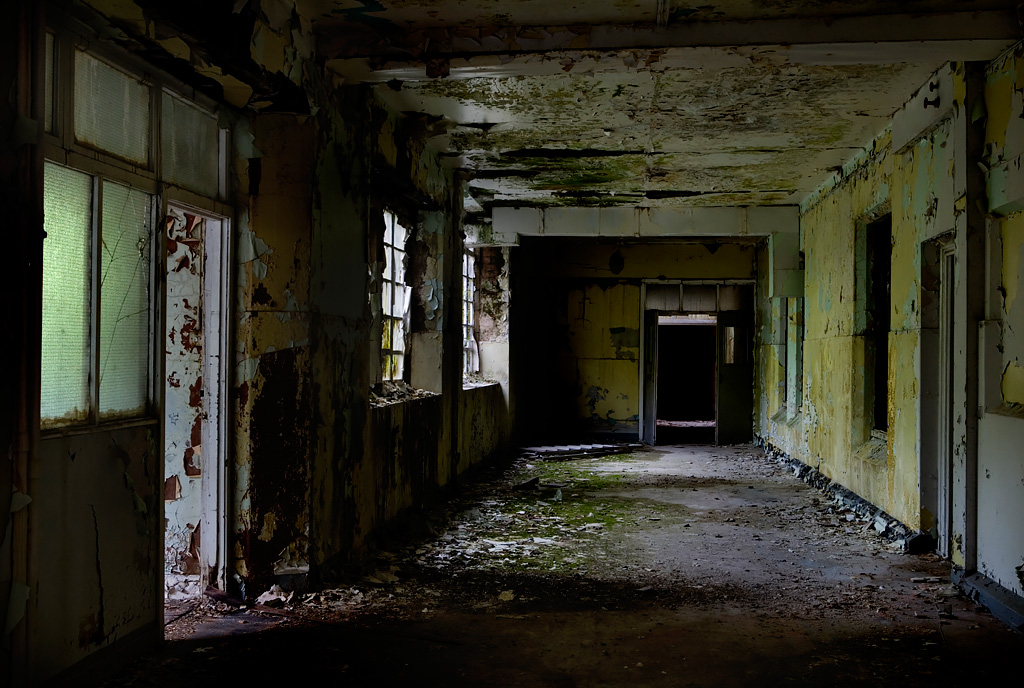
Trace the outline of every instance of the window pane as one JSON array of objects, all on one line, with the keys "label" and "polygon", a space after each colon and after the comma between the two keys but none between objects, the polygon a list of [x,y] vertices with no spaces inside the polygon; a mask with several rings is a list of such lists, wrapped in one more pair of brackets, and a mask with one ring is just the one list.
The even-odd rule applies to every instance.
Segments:
[{"label": "window pane", "polygon": [[382,311],[385,316],[393,315],[392,306],[392,296],[393,288],[391,282],[385,281],[382,286]]},{"label": "window pane", "polygon": [[383,377],[386,380],[401,380],[403,376],[404,355],[400,353],[389,354],[385,357]]},{"label": "window pane", "polygon": [[393,333],[392,342],[393,348],[397,351],[404,351],[405,347],[404,341],[405,337],[404,330],[404,320],[400,319],[396,319],[392,321],[394,323],[393,328]]},{"label": "window pane", "polygon": [[407,237],[407,230],[395,220],[394,225],[393,244],[399,251],[404,251]]},{"label": "window pane", "polygon": [[149,132],[149,88],[120,71],[79,50],[75,62],[75,136],[77,141],[110,153],[129,161],[144,164],[148,164]]},{"label": "window pane", "polygon": [[45,115],[44,130],[48,133],[53,133],[53,112],[54,96],[53,92],[54,78],[54,35],[47,32],[45,40]]},{"label": "window pane", "polygon": [[395,284],[396,283],[399,287],[405,284],[405,252],[395,247],[393,257],[393,271]]},{"label": "window pane", "polygon": [[99,333],[100,369],[99,413],[103,416],[136,414],[144,411],[148,395],[150,349],[149,342],[150,312],[150,195],[113,182],[104,182],[103,186],[100,258],[101,280],[100,294],[101,306]]},{"label": "window pane", "polygon": [[394,286],[394,296],[392,310],[392,315],[399,317],[405,316],[405,298],[407,288],[400,284]]},{"label": "window pane", "polygon": [[44,229],[46,233],[43,250],[43,283],[41,393],[40,411],[43,425],[50,426],[87,418],[89,403],[91,260],[90,252],[91,236],[92,180],[90,176],[47,162],[44,169]]},{"label": "window pane", "polygon": [[165,94],[162,107],[162,162],[164,178],[208,196],[215,197],[218,191],[219,175],[219,131],[216,118],[209,114],[176,97]]}]

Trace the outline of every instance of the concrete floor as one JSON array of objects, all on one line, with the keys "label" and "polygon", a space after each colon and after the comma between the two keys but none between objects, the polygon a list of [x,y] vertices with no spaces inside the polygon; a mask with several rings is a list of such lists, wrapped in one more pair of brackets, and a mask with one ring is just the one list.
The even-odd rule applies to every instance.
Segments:
[{"label": "concrete floor", "polygon": [[933,555],[907,556],[754,447],[679,446],[606,457],[568,460],[522,459],[506,470],[490,472],[448,506],[409,522],[414,525],[335,589],[297,597],[281,610],[198,609],[170,623],[164,649],[117,674],[107,685],[182,686],[324,681],[350,686],[435,685],[458,686],[940,686],[1003,681],[1019,671],[1024,639],[948,586],[949,565]]}]

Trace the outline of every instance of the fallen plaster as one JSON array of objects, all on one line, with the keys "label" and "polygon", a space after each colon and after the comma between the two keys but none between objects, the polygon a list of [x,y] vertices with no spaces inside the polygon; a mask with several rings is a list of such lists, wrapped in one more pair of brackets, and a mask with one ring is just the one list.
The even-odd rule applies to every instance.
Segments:
[{"label": "fallen plaster", "polygon": [[897,546],[904,552],[920,553],[934,549],[934,540],[926,533],[910,528],[874,504],[825,476],[819,471],[790,456],[763,438],[757,437],[756,445],[762,447],[768,456],[789,467],[795,476],[817,489],[839,505],[851,510],[867,522],[867,526]]}]

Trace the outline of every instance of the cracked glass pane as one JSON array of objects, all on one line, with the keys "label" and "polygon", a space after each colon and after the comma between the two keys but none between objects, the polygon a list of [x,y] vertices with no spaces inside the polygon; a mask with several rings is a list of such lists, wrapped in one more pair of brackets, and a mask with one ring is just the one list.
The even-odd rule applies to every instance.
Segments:
[{"label": "cracked glass pane", "polygon": [[150,353],[149,339],[151,250],[150,245],[151,195],[114,182],[103,182],[102,223],[100,253],[100,271],[99,378],[99,410],[101,417],[133,415],[144,411],[148,400]]},{"label": "cracked glass pane", "polygon": [[74,127],[76,140],[91,147],[108,152],[128,161],[145,165],[149,159],[149,88],[131,77],[84,52],[78,50],[75,61]]},{"label": "cracked glass pane", "polygon": [[69,422],[87,418],[89,405],[91,267],[92,203],[92,177],[47,161],[44,170],[44,228],[46,235],[43,247],[43,281],[41,395],[40,411],[43,428]]}]

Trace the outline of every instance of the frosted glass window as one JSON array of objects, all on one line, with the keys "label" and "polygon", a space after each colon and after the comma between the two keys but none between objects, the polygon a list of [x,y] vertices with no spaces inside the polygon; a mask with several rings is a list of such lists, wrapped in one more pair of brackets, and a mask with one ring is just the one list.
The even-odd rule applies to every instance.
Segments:
[{"label": "frosted glass window", "polygon": [[45,132],[52,133],[54,129],[54,35],[47,32],[45,39],[45,107],[44,116],[45,120],[44,125]]},{"label": "frosted glass window", "polygon": [[216,196],[219,186],[219,129],[215,117],[172,95],[165,94],[162,109],[162,155],[163,175],[165,179],[209,196]]},{"label": "frosted glass window", "polygon": [[44,168],[44,228],[46,235],[43,247],[43,274],[41,396],[40,410],[43,427],[86,419],[88,415],[90,392],[90,352],[92,197],[93,182],[90,176],[47,162]]},{"label": "frosted glass window", "polygon": [[103,182],[100,265],[99,380],[99,411],[101,416],[131,415],[145,410],[148,397],[150,352],[149,344],[151,247],[150,240],[151,197],[146,193],[112,182]]},{"label": "frosted glass window", "polygon": [[77,51],[75,61],[75,110],[74,117],[75,137],[78,142],[112,154],[130,162],[148,165],[149,155],[149,125],[150,99],[149,88],[133,78],[82,51]]}]

